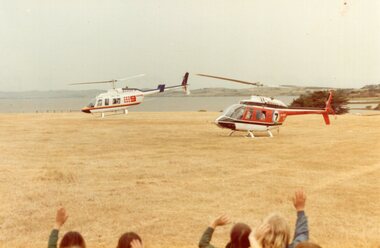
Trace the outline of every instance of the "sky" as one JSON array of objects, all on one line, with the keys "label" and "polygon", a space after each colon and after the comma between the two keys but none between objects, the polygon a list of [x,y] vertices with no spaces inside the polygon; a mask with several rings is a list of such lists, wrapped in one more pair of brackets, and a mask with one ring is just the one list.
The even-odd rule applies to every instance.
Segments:
[{"label": "sky", "polygon": [[130,87],[155,88],[158,83],[179,84],[185,71],[191,73],[189,81],[192,89],[208,87],[246,87],[227,82],[197,77],[195,73],[204,73],[272,85],[289,84],[302,86],[347,87],[358,88],[368,84],[380,83],[380,1],[376,0],[184,0],[18,0],[10,1],[0,0],[0,91],[50,90],[108,88],[108,85],[69,86],[70,83],[120,78],[145,73],[145,77],[127,82]]}]

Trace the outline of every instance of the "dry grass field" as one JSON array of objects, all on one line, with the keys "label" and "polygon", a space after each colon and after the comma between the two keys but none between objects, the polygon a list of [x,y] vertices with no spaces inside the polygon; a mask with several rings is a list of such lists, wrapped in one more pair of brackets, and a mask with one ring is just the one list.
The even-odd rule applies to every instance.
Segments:
[{"label": "dry grass field", "polygon": [[[228,131],[217,128],[212,122],[219,113],[132,113],[127,116],[112,116],[102,120],[81,113],[67,114],[0,114],[0,247],[45,247],[54,221],[56,209],[61,205],[65,206],[70,216],[62,231],[77,230],[83,234],[90,248],[116,247],[118,238],[124,231],[136,231],[141,235],[148,248],[163,247],[196,247],[202,233],[211,219],[222,212],[226,212],[236,221],[243,221],[253,226],[269,213],[276,211],[287,217],[293,229],[296,218],[290,199],[295,189],[302,187],[308,193],[307,209],[312,241],[320,243],[323,247],[342,248],[379,247],[380,240],[380,116],[340,116],[326,127],[321,116],[289,117],[278,135],[273,138],[247,139],[241,133],[228,138]],[[223,247],[228,239],[230,225],[217,230],[213,239],[215,246]]]}]

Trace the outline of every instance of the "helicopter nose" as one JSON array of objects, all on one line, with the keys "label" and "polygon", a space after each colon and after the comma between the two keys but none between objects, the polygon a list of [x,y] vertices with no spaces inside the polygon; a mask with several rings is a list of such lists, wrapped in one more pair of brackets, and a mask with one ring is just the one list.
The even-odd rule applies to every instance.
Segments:
[{"label": "helicopter nose", "polygon": [[219,117],[215,120],[215,123],[218,127],[223,128],[227,128],[232,130],[236,130],[236,126],[235,123],[232,122],[228,120],[229,119],[225,116],[223,115]]},{"label": "helicopter nose", "polygon": [[219,121],[220,117],[216,118],[218,119],[215,119],[214,123],[217,125],[219,124]]},{"label": "helicopter nose", "polygon": [[223,116],[220,116],[214,121],[216,125],[220,126],[220,125],[219,121],[225,116],[221,115]]},{"label": "helicopter nose", "polygon": [[90,109],[87,107],[85,107],[80,110],[85,113],[90,113]]}]

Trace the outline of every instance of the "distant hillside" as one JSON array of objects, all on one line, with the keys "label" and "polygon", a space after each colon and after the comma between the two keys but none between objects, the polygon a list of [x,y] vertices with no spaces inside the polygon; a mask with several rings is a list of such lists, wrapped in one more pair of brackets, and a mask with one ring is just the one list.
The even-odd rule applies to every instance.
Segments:
[{"label": "distant hillside", "polygon": [[[219,88],[204,88],[191,90],[191,96],[200,97],[210,97],[215,96],[219,97],[226,96],[247,96],[256,95],[279,96],[295,96],[316,91],[324,90],[328,90],[328,88],[316,87],[300,87],[288,85],[283,87],[256,87],[241,89]],[[36,91],[14,92],[0,92],[0,99],[28,99],[61,98],[85,98],[90,99],[103,92],[106,92],[103,90],[59,90],[55,91]],[[349,98],[357,98],[380,97],[380,84],[375,85],[368,85],[359,89],[344,89],[348,94]],[[182,89],[177,91],[169,91],[162,94],[158,94],[153,96],[165,97],[176,96],[184,96]]]},{"label": "distant hillside", "polygon": [[376,97],[380,97],[380,84],[376,84],[372,85],[367,85],[363,87],[360,89],[354,89],[349,92],[349,97],[352,98],[368,98],[368,97],[372,98]]},{"label": "distant hillside", "polygon": [[[203,97],[222,96],[247,96],[254,95],[287,96],[293,96],[308,92],[317,90],[317,89],[294,87],[275,88],[265,87],[242,89],[216,88],[207,88],[191,90],[191,96]],[[92,98],[101,93],[106,91],[102,90],[58,90],[56,91],[36,91],[14,92],[0,92],[0,99],[37,99],[60,98]],[[153,96],[158,97],[184,96],[183,90],[178,90],[176,91],[170,91],[155,95]]]},{"label": "distant hillside", "polygon": [[59,90],[55,91],[35,91],[13,92],[0,92],[0,99],[39,99],[60,98],[92,98],[99,94],[100,93],[105,91],[102,90]]},{"label": "distant hillside", "polygon": [[374,84],[372,85],[367,85],[361,88],[361,89],[376,90],[380,90],[380,84]]},{"label": "distant hillside", "polygon": [[[297,87],[291,86],[293,87],[287,86],[289,87],[257,87],[241,89],[217,88],[207,88],[191,90],[191,96],[203,97],[214,96],[245,96],[258,95],[279,96],[295,96],[306,93],[312,92],[318,90],[323,90],[327,88],[309,87]],[[168,96],[179,96],[183,94],[180,90],[176,92],[169,92],[164,95]]]}]

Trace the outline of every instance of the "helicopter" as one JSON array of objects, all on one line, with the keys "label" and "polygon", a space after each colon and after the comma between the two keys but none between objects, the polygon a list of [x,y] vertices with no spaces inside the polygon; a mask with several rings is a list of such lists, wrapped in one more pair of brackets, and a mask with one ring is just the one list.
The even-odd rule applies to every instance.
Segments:
[{"label": "helicopter", "polygon": [[126,114],[128,114],[128,108],[142,103],[145,96],[146,96],[180,88],[182,88],[188,96],[190,94],[190,90],[188,88],[188,80],[189,74],[187,71],[183,77],[182,85],[166,86],[160,83],[156,89],[150,89],[146,90],[126,87],[122,88],[115,88],[115,84],[118,82],[123,81],[134,78],[144,76],[144,74],[133,76],[127,78],[110,80],[104,81],[93,82],[75,83],[70,85],[96,84],[105,83],[112,83],[112,89],[110,89],[106,92],[100,94],[93,99],[91,101],[87,106],[82,108],[81,111],[85,113],[101,113],[101,118],[104,118],[106,112],[115,112],[122,111]]},{"label": "helicopter", "polygon": [[[279,100],[274,98],[262,96],[253,96],[249,99],[240,101],[239,104],[234,104],[228,107],[215,121],[216,125],[221,128],[226,128],[232,130],[229,135],[230,136],[237,131],[243,131],[248,132],[247,137],[255,138],[254,132],[267,132],[269,137],[273,137],[271,130],[276,129],[279,131],[279,127],[283,124],[287,116],[311,114],[321,114],[323,117],[326,125],[330,124],[329,114],[335,114],[331,104],[333,97],[333,91],[330,90],[328,98],[326,101],[325,108],[321,109],[313,108],[292,108],[287,106],[286,104]],[[259,82],[251,82],[203,74],[196,74],[200,76],[224,80],[256,86],[264,86]]]}]

